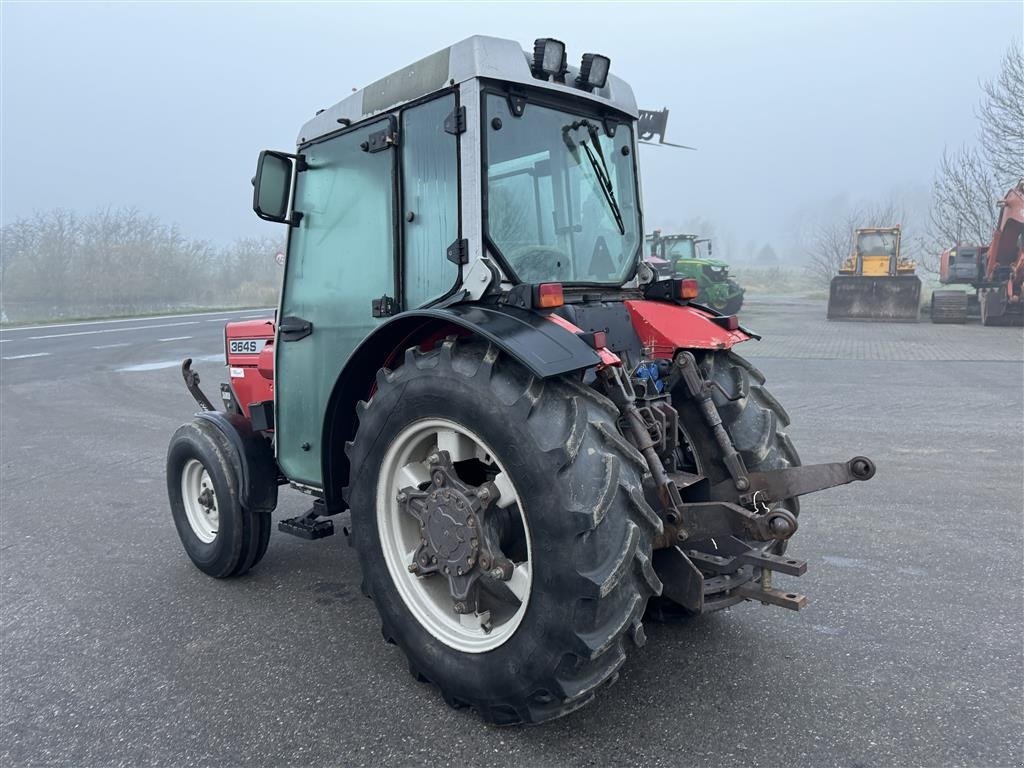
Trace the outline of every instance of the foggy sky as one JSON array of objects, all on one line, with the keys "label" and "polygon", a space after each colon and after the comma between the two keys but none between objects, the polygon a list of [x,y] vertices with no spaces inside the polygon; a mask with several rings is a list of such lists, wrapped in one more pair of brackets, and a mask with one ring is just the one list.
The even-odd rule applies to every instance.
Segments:
[{"label": "foggy sky", "polygon": [[837,199],[877,199],[895,194],[924,199],[942,149],[975,140],[979,80],[996,74],[1005,49],[1024,27],[1023,3],[796,5],[693,4],[495,5],[107,5],[2,4],[2,221],[58,206],[87,212],[106,205],[131,205],[179,224],[185,233],[225,243],[239,236],[274,234],[284,228],[258,220],[251,210],[251,178],[259,149],[293,149],[299,126],[315,112],[374,80],[471,34],[514,38],[526,49],[537,36],[564,39],[572,61],[588,50],[610,55],[614,72],[632,84],[641,108],[670,107],[669,140],[697,146],[697,152],[647,147],[640,152],[647,229],[702,217],[731,230],[740,241],[784,243],[801,218]]}]

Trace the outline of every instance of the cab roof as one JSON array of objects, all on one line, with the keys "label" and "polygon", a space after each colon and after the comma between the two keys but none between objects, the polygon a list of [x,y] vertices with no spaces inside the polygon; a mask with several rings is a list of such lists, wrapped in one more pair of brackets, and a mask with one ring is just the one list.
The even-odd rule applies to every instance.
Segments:
[{"label": "cab roof", "polygon": [[[484,78],[515,83],[569,95],[613,108],[635,119],[639,114],[631,86],[610,72],[605,87],[589,93],[572,85],[578,73],[578,66],[569,65],[565,83],[548,82],[533,76],[530,65],[531,56],[515,41],[485,36],[472,36],[428,56],[356,91],[331,107],[321,111],[301,127],[297,144],[302,144],[337,130],[347,122],[356,123],[374,115],[388,111],[402,104],[474,78]],[[567,54],[570,58],[583,56],[583,50]]]}]

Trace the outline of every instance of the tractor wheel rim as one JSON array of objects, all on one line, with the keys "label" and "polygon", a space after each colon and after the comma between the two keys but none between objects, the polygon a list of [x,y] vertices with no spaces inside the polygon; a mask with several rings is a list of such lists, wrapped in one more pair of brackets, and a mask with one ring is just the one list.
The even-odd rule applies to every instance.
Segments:
[{"label": "tractor wheel rim", "polygon": [[200,541],[207,544],[212,543],[216,537],[219,529],[219,511],[217,498],[211,477],[201,462],[195,459],[190,459],[183,468],[181,478],[182,498],[188,522],[193,532]]},{"label": "tractor wheel rim", "polygon": [[[505,643],[520,626],[527,610],[533,583],[531,535],[519,496],[509,476],[488,445],[470,429],[446,419],[429,419],[410,424],[392,442],[382,462],[377,487],[376,509],[378,529],[384,560],[398,592],[406,606],[423,628],[444,644],[459,651],[470,653],[487,652]],[[438,450],[447,450],[454,463],[475,459],[483,464],[500,492],[496,507],[509,509],[514,520],[517,516],[525,542],[526,560],[516,560],[511,578],[503,586],[495,584],[498,594],[481,587],[479,613],[456,614],[447,579],[441,575],[418,576],[409,570],[422,539],[418,521],[404,509],[396,498],[401,488],[430,486],[427,457]]]}]

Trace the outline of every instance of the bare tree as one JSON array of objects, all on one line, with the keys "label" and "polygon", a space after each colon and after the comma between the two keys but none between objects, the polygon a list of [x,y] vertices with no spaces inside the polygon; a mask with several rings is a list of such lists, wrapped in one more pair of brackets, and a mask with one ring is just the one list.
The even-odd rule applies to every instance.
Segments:
[{"label": "bare tree", "polygon": [[995,203],[1000,196],[997,184],[985,160],[978,151],[965,147],[954,153],[945,151],[933,183],[933,205],[931,210],[926,250],[931,256],[958,243],[971,244],[984,244],[990,240],[996,212]]},{"label": "bare tree", "polygon": [[982,150],[1001,191],[1007,189],[1024,176],[1024,56],[1019,42],[1014,41],[1008,49],[1003,59],[999,75],[982,83],[983,96],[978,110]]}]

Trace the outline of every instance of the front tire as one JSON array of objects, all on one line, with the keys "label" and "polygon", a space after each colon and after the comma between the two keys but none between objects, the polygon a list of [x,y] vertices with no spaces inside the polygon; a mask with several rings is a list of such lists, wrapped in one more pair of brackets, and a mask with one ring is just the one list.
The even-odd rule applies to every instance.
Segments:
[{"label": "front tire", "polygon": [[[662,589],[651,565],[651,543],[662,524],[645,500],[641,484],[644,468],[642,457],[617,433],[615,405],[593,390],[567,378],[540,381],[489,344],[448,342],[429,352],[410,349],[399,369],[379,372],[374,397],[358,406],[358,431],[347,447],[353,482],[346,495],[352,510],[353,542],[360,558],[364,591],[373,599],[381,617],[384,638],[403,649],[414,677],[436,684],[449,705],[474,707],[485,720],[500,724],[535,723],[559,717],[589,702],[601,685],[614,679],[625,658],[627,642],[643,643],[642,617],[648,598]],[[517,502],[508,507],[522,516],[527,547],[521,545],[515,524],[503,533],[502,548],[528,557],[532,583],[519,615],[492,630],[505,629],[494,641],[468,635],[461,642],[444,632],[443,598],[431,604],[443,623],[433,623],[409,594],[440,575],[417,576],[403,562],[395,564],[394,530],[381,510],[417,470],[408,467],[453,440],[417,437],[440,427],[474,439],[476,448],[452,459],[464,483],[478,486],[506,473]],[[399,468],[394,469],[394,453],[404,451]],[[434,596],[448,585],[433,581]],[[394,481],[395,471],[403,472],[405,481]],[[419,486],[429,487],[429,474]]]},{"label": "front tire", "polygon": [[231,446],[220,430],[201,418],[179,427],[173,435],[168,449],[166,473],[169,500],[173,519],[185,551],[196,567],[214,578],[241,576],[257,563],[266,551],[271,529],[270,512],[244,509],[240,501],[238,483],[231,461]]}]

